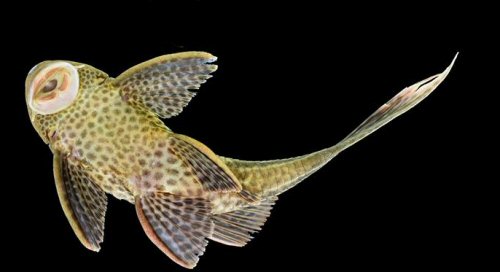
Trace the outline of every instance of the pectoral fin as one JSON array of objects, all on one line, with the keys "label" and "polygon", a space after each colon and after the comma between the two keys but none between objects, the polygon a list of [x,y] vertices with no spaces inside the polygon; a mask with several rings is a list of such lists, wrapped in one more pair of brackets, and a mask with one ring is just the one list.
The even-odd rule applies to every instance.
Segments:
[{"label": "pectoral fin", "polygon": [[135,66],[129,69],[116,78],[114,85],[119,89],[123,99],[134,105],[154,111],[158,115],[163,118],[169,118],[178,115],[196,94],[193,90],[198,89],[205,81],[211,77],[210,73],[214,72],[218,67],[209,63],[213,62],[217,59],[213,55],[203,52],[183,52],[161,56]]},{"label": "pectoral fin", "polygon": [[96,252],[100,250],[100,244],[103,240],[105,215],[107,204],[107,198],[104,191],[100,188],[90,179],[85,170],[80,167],[76,162],[70,161],[67,157],[55,152],[53,166],[56,185],[58,194],[62,207],[67,218],[77,237],[85,247]]},{"label": "pectoral fin", "polygon": [[193,268],[197,264],[199,257],[203,254],[208,243],[206,238],[210,236],[213,228],[213,224],[210,217],[210,203],[206,200],[202,198],[192,198],[182,197],[166,193],[155,193],[136,198],[136,210],[141,224],[146,234],[157,247],[176,263],[186,268]]}]

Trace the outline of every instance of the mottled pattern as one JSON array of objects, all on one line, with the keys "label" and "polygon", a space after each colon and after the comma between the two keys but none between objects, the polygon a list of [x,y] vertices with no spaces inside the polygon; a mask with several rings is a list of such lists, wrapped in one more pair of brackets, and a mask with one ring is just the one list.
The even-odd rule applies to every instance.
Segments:
[{"label": "mottled pattern", "polygon": [[191,54],[181,53],[160,57],[139,65],[130,69],[117,78],[114,83],[121,91],[123,97],[132,104],[137,106],[144,107],[154,112],[163,118],[169,118],[178,115],[196,94],[196,92],[191,91],[199,88],[204,82],[211,77],[210,73],[214,72],[218,66],[207,64],[216,60],[215,56],[206,53],[200,52],[195,54]]},{"label": "mottled pattern", "polygon": [[58,184],[58,193],[66,212],[68,219],[76,232],[82,233],[79,237],[88,248],[97,251],[100,249],[100,243],[103,241],[105,216],[107,204],[107,198],[104,192],[91,179],[87,174],[85,170],[74,164],[66,158],[56,155],[54,160],[56,175],[56,181]]},{"label": "mottled pattern", "polygon": [[163,193],[156,193],[143,196],[138,199],[136,204],[141,223],[149,237],[170,257],[179,264],[189,268],[194,267],[203,253],[208,242],[206,238],[211,235],[213,228],[213,223],[211,219],[210,203],[206,199],[200,198],[189,198]]},{"label": "mottled pattern", "polygon": [[245,245],[253,238],[251,234],[258,232],[264,224],[269,216],[273,205],[277,199],[277,197],[271,197],[264,200],[258,205],[247,206],[239,210],[212,216],[215,227],[212,235],[210,238],[215,241],[228,245],[241,247]]},{"label": "mottled pattern", "polygon": [[170,143],[174,136],[154,114],[127,105],[117,91],[111,91],[109,85],[105,84],[92,92],[82,94],[84,103],[77,103],[68,114],[67,122],[60,122],[59,127],[62,132],[55,135],[57,148],[72,153],[77,159],[88,164],[90,168],[99,169],[100,175],[96,175],[96,181],[102,186],[105,191],[114,195],[118,198],[133,202],[134,196],[143,192],[165,191],[186,196],[198,196],[203,194],[203,187],[194,172],[183,159],[183,154],[176,154],[177,147]]},{"label": "mottled pattern", "polygon": [[241,187],[236,179],[235,181],[224,169],[202,152],[191,144],[183,140],[176,137],[169,137],[169,152],[175,154],[187,164],[191,170],[191,172],[195,174],[205,190],[210,191],[219,191],[223,192],[240,191]]},{"label": "mottled pattern", "polygon": [[[129,69],[115,79],[91,66],[74,62],[65,62],[61,67],[71,65],[77,70],[80,84],[77,96],[71,101],[55,101],[59,97],[51,94],[51,86],[38,91],[48,92],[40,97],[51,102],[46,111],[33,111],[32,104],[28,103],[28,111],[33,125],[40,136],[50,147],[54,154],[54,171],[58,193],[65,213],[75,233],[83,244],[90,249],[98,250],[103,234],[106,199],[104,192],[136,204],[138,216],[147,235],[170,258],[184,267],[193,268],[206,248],[206,237],[232,246],[243,246],[251,239],[251,235],[260,229],[269,215],[276,196],[291,188],[319,169],[339,153],[419,103],[445,79],[454,62],[443,72],[406,88],[379,109],[337,145],[306,155],[283,160],[263,161],[245,161],[219,157],[207,147],[193,139],[174,133],[158,118],[178,115],[195,94],[190,90],[197,89],[217,67],[209,63],[215,61],[215,57],[205,52],[185,52],[156,58]],[[47,77],[43,69],[59,61],[47,61],[38,65],[30,72],[26,81],[27,97],[36,84],[36,78],[61,78],[61,76]],[[68,105],[56,113],[50,114],[50,105]],[[29,96],[36,103],[37,96]]]}]

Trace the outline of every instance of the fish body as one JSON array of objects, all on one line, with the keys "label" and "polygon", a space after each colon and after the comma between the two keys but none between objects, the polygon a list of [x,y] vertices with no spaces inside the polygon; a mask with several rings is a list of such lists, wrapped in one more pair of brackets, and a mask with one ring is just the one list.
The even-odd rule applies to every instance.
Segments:
[{"label": "fish body", "polygon": [[341,142],[331,147],[306,155],[288,159],[269,161],[245,161],[218,156],[206,146],[194,139],[171,131],[159,118],[170,118],[178,115],[195,95],[195,90],[210,77],[217,67],[213,63],[217,58],[205,52],[183,52],[159,57],[130,68],[116,78],[109,77],[106,73],[88,65],[69,61],[45,61],[34,67],[26,79],[26,100],[31,121],[35,129],[54,154],[54,173],[58,194],[64,211],[75,233],[84,246],[97,252],[103,239],[104,223],[108,194],[134,204],[141,224],[148,237],[168,256],[177,263],[187,268],[194,268],[204,251],[209,239],[231,246],[244,246],[265,222],[278,195],[302,181],[344,150],[420,102],[442,82],[449,72],[453,63],[443,72],[406,88],[379,109]]}]

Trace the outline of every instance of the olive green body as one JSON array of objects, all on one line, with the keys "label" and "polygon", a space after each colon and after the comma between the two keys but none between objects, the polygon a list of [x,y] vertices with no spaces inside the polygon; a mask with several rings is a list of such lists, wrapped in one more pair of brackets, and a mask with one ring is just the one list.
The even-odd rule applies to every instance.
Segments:
[{"label": "olive green body", "polygon": [[231,246],[244,246],[264,224],[278,195],[291,188],[318,170],[338,154],[416,105],[431,93],[447,76],[454,62],[443,72],[405,88],[377,110],[338,144],[310,154],[288,159],[268,161],[245,161],[218,156],[203,144],[189,137],[172,132],[161,119],[177,116],[195,95],[195,90],[208,79],[217,68],[214,56],[204,52],[185,52],[158,57],[133,67],[115,78],[89,65],[74,62],[58,61],[42,62],[31,70],[26,81],[26,100],[31,121],[35,129],[54,154],[54,175],[59,198],[66,216],[78,239],[89,249],[98,251],[104,236],[104,225],[108,194],[135,204],[138,217],[146,234],[156,246],[175,262],[186,268],[193,268],[204,251],[209,239]]},{"label": "olive green body", "polygon": [[[170,153],[171,149],[169,142],[170,136],[174,134],[153,112],[131,106],[120,94],[119,90],[112,85],[114,78],[107,78],[94,88],[81,91],[78,98],[72,106],[54,116],[44,116],[39,118],[40,127],[48,137],[51,148],[63,154],[68,154],[69,158],[86,169],[94,180],[105,192],[134,204],[135,196],[151,192],[166,192],[178,195],[204,197],[211,200],[213,213],[222,213],[240,208],[247,203],[235,193],[205,192],[200,184],[189,178],[193,173],[183,165],[181,160]],[[86,73],[82,72],[85,78]]]}]

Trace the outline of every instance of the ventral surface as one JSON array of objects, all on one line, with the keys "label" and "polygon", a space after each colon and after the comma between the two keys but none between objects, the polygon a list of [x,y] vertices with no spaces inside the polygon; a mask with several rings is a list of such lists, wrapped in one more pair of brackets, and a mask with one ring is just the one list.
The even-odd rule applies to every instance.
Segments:
[{"label": "ventral surface", "polygon": [[245,161],[220,156],[195,139],[171,131],[160,118],[171,118],[181,113],[195,95],[197,89],[216,72],[216,57],[206,52],[186,52],[161,56],[133,67],[114,78],[98,69],[86,64],[69,61],[46,61],[37,65],[30,71],[26,80],[25,94],[30,119],[37,132],[53,153],[53,168],[57,191],[63,209],[77,237],[85,247],[98,252],[104,236],[104,225],[108,194],[135,205],[139,220],[146,234],[157,247],[176,263],[187,268],[195,267],[210,240],[230,246],[243,247],[265,223],[278,196],[303,180],[323,166],[338,154],[419,103],[441,84],[451,70],[453,63],[442,72],[405,88],[371,115],[351,133],[336,145],[313,153],[293,158],[269,161]]}]

